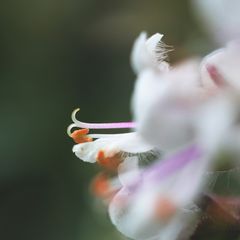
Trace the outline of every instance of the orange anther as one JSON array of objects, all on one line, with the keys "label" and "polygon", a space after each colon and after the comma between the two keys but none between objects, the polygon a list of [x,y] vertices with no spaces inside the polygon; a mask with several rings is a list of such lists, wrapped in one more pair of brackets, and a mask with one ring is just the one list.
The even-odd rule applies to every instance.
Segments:
[{"label": "orange anther", "polygon": [[175,214],[177,210],[176,205],[168,198],[166,197],[162,197],[157,201],[156,206],[156,217],[162,221],[167,221]]},{"label": "orange anther", "polygon": [[102,166],[108,170],[113,171],[115,171],[118,167],[122,160],[119,154],[115,154],[114,156],[110,157],[105,157],[105,154],[103,150],[100,150],[98,153],[96,158],[98,163]]},{"label": "orange anther", "polygon": [[91,142],[92,140],[92,138],[88,137],[87,134],[89,133],[89,129],[78,129],[80,130],[75,130],[71,135],[71,136],[76,143],[78,143]]}]

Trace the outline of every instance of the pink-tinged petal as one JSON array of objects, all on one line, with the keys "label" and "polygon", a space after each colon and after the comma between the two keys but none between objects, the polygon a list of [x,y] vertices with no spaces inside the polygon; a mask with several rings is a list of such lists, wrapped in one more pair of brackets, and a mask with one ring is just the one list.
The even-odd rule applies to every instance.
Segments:
[{"label": "pink-tinged petal", "polygon": [[240,45],[238,41],[229,43],[227,47],[218,50],[212,53],[205,57],[202,63],[202,82],[204,86],[212,88],[234,87],[235,88],[240,89],[239,73],[240,59]]}]

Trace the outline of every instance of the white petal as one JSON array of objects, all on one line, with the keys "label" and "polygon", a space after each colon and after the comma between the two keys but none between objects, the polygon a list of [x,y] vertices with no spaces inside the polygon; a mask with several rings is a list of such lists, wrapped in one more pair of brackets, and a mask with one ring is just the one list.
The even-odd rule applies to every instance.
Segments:
[{"label": "white petal", "polygon": [[161,88],[160,86],[161,84],[163,89],[166,83],[161,75],[151,70],[147,70],[142,73],[139,76],[135,84],[134,90],[132,98],[132,110],[134,115],[134,119],[135,119],[137,123],[143,119],[147,116],[147,112],[148,110],[151,106],[157,99],[160,93]]},{"label": "white petal", "polygon": [[[144,32],[142,32],[135,42],[133,48],[131,55],[131,61],[132,67],[136,74],[138,74],[144,70],[148,68],[152,68],[156,70],[164,71],[168,68],[168,64],[165,62],[158,61],[158,59],[164,59],[165,52],[161,53],[157,53],[158,49],[158,45],[164,35],[157,33],[148,39],[147,38],[147,34]],[[159,54],[161,54],[164,56],[159,56]]]},{"label": "white petal", "polygon": [[212,66],[216,66],[218,69],[219,61],[221,58],[222,60],[222,55],[224,55],[224,49],[219,49],[206,56],[203,60],[201,64],[201,82],[204,87],[208,89],[212,89],[214,90],[218,88],[219,87],[216,83],[211,77],[208,71],[207,70],[207,66],[211,65]]},{"label": "white petal", "polygon": [[123,187],[129,187],[129,184],[133,183],[137,180],[139,179],[141,172],[138,165],[139,161],[138,157],[127,157],[124,162],[119,165],[118,171],[119,179]]},{"label": "white petal", "polygon": [[108,139],[100,139],[93,142],[90,142],[78,144],[73,147],[73,152],[75,153],[77,157],[86,162],[88,162],[92,163],[96,162],[96,157],[99,150],[103,149],[106,145],[108,143],[109,143]]},{"label": "white petal", "polygon": [[150,53],[154,58],[156,54],[155,50],[156,51],[157,46],[161,40],[163,36],[163,34],[157,33],[153,35],[149,38],[148,39],[146,42],[146,47],[149,53]]},{"label": "white petal", "polygon": [[199,144],[209,151],[211,152],[215,152],[219,149],[226,138],[233,122],[234,122],[235,111],[234,106],[231,102],[226,95],[221,94],[210,100],[205,104],[203,105],[199,113],[196,117],[196,120],[198,129],[198,133],[199,139],[198,137]]},{"label": "white petal", "polygon": [[[130,153],[141,153],[149,151],[153,149],[153,146],[147,143],[138,133],[134,132],[135,133],[130,133],[126,135],[123,137],[118,138],[116,142],[117,147],[122,151]],[[110,147],[111,149],[111,146]]]},{"label": "white petal", "polygon": [[[152,78],[151,85],[147,87],[147,80],[143,79],[142,82],[137,83],[134,95],[134,111],[137,123],[137,129],[148,142],[161,148],[170,150],[188,143],[193,139],[193,118],[197,105],[200,104],[204,96],[204,91],[200,86],[200,76],[198,66],[198,62],[190,61],[167,73],[162,75],[160,80],[156,78]],[[149,94],[152,90],[153,95]],[[144,97],[144,92],[147,92]]]},{"label": "white petal", "polygon": [[[109,209],[109,215],[113,224],[117,227],[116,228],[126,236],[132,238],[132,239],[143,240],[147,239],[153,235],[152,231],[153,225],[151,219],[151,215],[152,211],[148,208],[152,208],[152,199],[149,193],[147,193],[137,200],[138,199],[131,199],[132,195],[128,191],[123,188],[123,189],[118,192],[113,199],[110,204]],[[159,227],[153,226],[156,228],[154,233],[158,232]]]},{"label": "white petal", "polygon": [[76,155],[76,156],[84,161],[93,163],[96,162],[96,157],[99,150],[103,150],[106,157],[111,157],[121,151],[131,153],[140,153],[150,151],[153,147],[144,141],[137,133],[133,132],[134,133],[122,134],[116,134],[116,136],[106,137],[101,138],[96,140],[92,142],[90,142],[78,144],[73,147],[73,151]]},{"label": "white petal", "polygon": [[146,56],[145,48],[145,44],[147,39],[147,35],[146,32],[142,32],[137,39],[136,39],[134,44],[133,47],[131,55],[131,61],[132,67],[135,72],[135,73],[139,73],[145,64],[145,54]]},{"label": "white petal", "polygon": [[230,43],[226,48],[218,50],[205,57],[202,64],[202,74],[203,72],[202,78],[205,84],[208,84],[211,80],[209,82],[209,75],[206,71],[206,67],[210,65],[215,67],[217,70],[222,76],[222,77],[226,83],[227,87],[229,84],[229,86],[240,89],[239,73],[240,59],[240,45],[238,41],[237,41]]},{"label": "white petal", "polygon": [[239,168],[240,140],[239,113],[240,97],[238,92],[230,91],[225,91],[220,93],[216,97],[208,101],[202,108],[197,118],[198,136],[199,136],[198,141],[204,148],[208,150],[210,154],[218,160],[219,154],[225,152],[231,156],[226,159],[226,163]]}]

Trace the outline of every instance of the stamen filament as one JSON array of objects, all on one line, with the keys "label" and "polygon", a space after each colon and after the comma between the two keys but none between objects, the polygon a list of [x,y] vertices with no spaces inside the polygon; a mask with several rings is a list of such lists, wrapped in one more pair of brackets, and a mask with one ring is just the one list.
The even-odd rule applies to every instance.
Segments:
[{"label": "stamen filament", "polygon": [[72,120],[76,126],[77,127],[81,128],[96,129],[121,129],[126,128],[124,129],[130,128],[134,128],[136,127],[136,123],[134,122],[125,122],[107,123],[90,123],[82,122],[76,119],[76,113],[81,110],[79,108],[75,110],[74,110],[72,114]]},{"label": "stamen filament", "polygon": [[125,135],[128,135],[135,132],[130,132],[132,133],[127,133],[113,134],[89,134],[87,135],[91,138],[97,139],[98,138],[104,138],[113,137],[117,137]]}]

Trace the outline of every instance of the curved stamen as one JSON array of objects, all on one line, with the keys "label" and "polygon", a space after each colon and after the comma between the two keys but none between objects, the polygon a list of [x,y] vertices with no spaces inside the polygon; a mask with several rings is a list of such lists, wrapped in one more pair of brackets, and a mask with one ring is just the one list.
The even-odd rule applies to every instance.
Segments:
[{"label": "curved stamen", "polygon": [[130,128],[134,128],[136,127],[136,123],[134,122],[125,122],[107,123],[90,123],[82,122],[76,119],[76,113],[81,110],[78,108],[79,109],[75,109],[72,114],[72,120],[76,126],[80,128],[97,129],[113,129]]},{"label": "curved stamen", "polygon": [[73,123],[69,125],[67,129],[67,133],[71,138],[72,133],[72,129],[76,127],[79,127],[74,123]]}]

